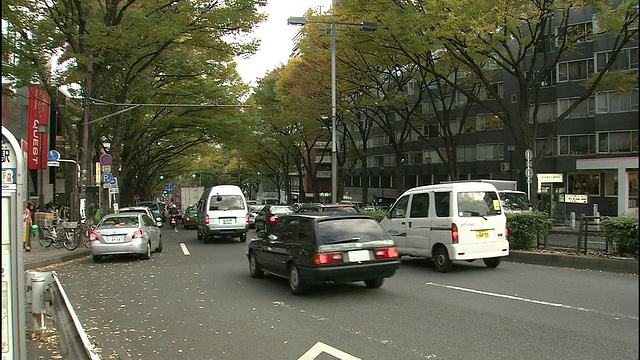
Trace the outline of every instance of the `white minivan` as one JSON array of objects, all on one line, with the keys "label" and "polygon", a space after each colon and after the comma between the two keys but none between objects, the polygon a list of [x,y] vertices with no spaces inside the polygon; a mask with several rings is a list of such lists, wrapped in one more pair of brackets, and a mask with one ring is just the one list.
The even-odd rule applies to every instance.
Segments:
[{"label": "white minivan", "polygon": [[207,241],[217,237],[238,237],[242,242],[246,242],[246,234],[248,230],[249,218],[249,212],[246,199],[243,193],[239,187],[234,185],[218,185],[206,189],[200,199],[197,205],[197,238]]},{"label": "white minivan", "polygon": [[500,264],[501,258],[509,255],[509,244],[507,238],[506,218],[495,185],[478,182],[466,182],[464,183],[449,183],[417,187],[407,190],[395,202],[381,223],[395,241],[400,255],[433,258],[437,271],[446,272],[452,270],[452,260],[471,261],[482,258],[487,267],[494,268]]}]

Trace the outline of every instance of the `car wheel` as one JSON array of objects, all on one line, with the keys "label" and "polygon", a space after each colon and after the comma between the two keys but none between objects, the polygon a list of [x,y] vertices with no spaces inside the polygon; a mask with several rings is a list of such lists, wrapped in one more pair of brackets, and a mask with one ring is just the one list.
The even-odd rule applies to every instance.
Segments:
[{"label": "car wheel", "polygon": [[157,246],[156,252],[159,253],[163,251],[163,245],[161,237],[159,240],[158,248]]},{"label": "car wheel", "polygon": [[501,260],[500,258],[485,258],[483,260],[487,268],[496,268],[500,264]]},{"label": "car wheel", "polygon": [[453,265],[449,258],[448,253],[446,247],[441,246],[435,250],[434,259],[434,264],[436,268],[439,272],[443,272],[443,273],[451,271]]},{"label": "car wheel", "polygon": [[240,237],[239,237],[241,242],[246,242],[247,238],[247,234],[246,233],[242,233]]},{"label": "car wheel", "polygon": [[147,242],[146,251],[145,253],[141,255],[141,259],[145,260],[149,260],[151,256],[151,246],[150,242]]},{"label": "car wheel", "polygon": [[289,267],[289,284],[291,293],[295,295],[300,295],[304,294],[309,291],[309,287],[301,278],[297,266],[294,264]]},{"label": "car wheel", "polygon": [[99,255],[94,255],[92,256],[93,262],[97,262],[96,263],[100,261],[101,260],[101,256]]},{"label": "car wheel", "polygon": [[384,281],[384,278],[377,278],[373,279],[369,279],[364,281],[367,288],[377,288],[381,287]]},{"label": "car wheel", "polygon": [[264,273],[261,268],[253,252],[251,252],[249,256],[249,265],[250,273],[253,278],[260,278],[264,276]]}]

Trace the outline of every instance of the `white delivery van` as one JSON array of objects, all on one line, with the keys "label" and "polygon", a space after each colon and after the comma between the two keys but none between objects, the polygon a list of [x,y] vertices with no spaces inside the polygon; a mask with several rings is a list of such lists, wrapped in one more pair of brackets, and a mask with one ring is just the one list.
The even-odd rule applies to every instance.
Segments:
[{"label": "white delivery van", "polygon": [[218,185],[206,189],[200,199],[197,205],[197,239],[211,240],[216,237],[238,237],[242,242],[246,242],[246,232],[248,231],[249,217],[249,212],[246,199],[243,193],[239,187],[234,185]]},{"label": "white delivery van", "polygon": [[463,183],[449,183],[417,187],[405,191],[395,202],[381,223],[395,241],[400,255],[433,258],[437,271],[446,272],[452,270],[452,261],[457,260],[471,261],[482,258],[487,267],[494,268],[500,264],[501,258],[509,255],[509,244],[507,240],[506,218],[495,186],[489,183],[475,182],[465,182]]}]

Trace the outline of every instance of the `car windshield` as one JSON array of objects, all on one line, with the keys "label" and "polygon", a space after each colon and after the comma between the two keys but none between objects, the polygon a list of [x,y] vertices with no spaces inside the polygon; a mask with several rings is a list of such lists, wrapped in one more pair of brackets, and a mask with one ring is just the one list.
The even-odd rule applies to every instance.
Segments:
[{"label": "car windshield", "polygon": [[483,191],[478,191],[474,192],[459,192],[457,198],[459,216],[464,217],[491,216],[501,214],[501,206],[496,192],[490,191],[485,192]]},{"label": "car windshield", "polygon": [[158,204],[155,202],[142,202],[137,205],[149,207],[152,210],[157,210],[158,208]]},{"label": "car windshield", "polygon": [[271,210],[271,213],[276,214],[285,214],[293,212],[294,210],[292,207],[288,206],[272,206],[270,210]]},{"label": "car windshield", "polygon": [[250,207],[250,212],[255,213],[257,213],[261,211],[264,206],[265,205],[254,205]]},{"label": "car windshield", "polygon": [[376,220],[368,218],[346,218],[344,219],[332,219],[322,220],[318,222],[317,231],[317,238],[318,244],[340,243],[348,240],[359,241],[364,241],[385,240],[390,239],[389,235],[380,225]]},{"label": "car windshield", "polygon": [[209,210],[244,210],[244,202],[241,196],[237,195],[215,195],[210,198],[210,203]]},{"label": "car windshield", "polygon": [[504,192],[499,194],[500,195],[504,209],[508,211],[527,211],[532,209],[530,201],[525,193],[514,193]]},{"label": "car windshield", "polygon": [[138,216],[120,216],[116,217],[111,217],[103,219],[98,225],[97,228],[125,227],[138,227]]}]

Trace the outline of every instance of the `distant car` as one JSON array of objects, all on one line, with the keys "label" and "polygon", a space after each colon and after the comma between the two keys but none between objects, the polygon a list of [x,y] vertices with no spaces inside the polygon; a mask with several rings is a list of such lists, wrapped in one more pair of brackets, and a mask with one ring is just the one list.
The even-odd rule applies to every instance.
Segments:
[{"label": "distant car", "polygon": [[164,205],[157,201],[141,201],[136,203],[136,206],[146,206],[150,208],[153,213],[154,217],[152,218],[156,219],[160,218],[160,221],[164,221]]},{"label": "distant car", "polygon": [[296,211],[296,213],[322,212],[347,213],[359,213],[361,212],[355,205],[351,204],[342,204],[302,204]]},{"label": "distant car", "polygon": [[294,211],[293,207],[286,205],[265,205],[255,217],[255,227],[256,231],[264,230],[269,231],[273,224],[277,221],[280,216],[288,214],[295,212]]},{"label": "distant car", "polygon": [[150,259],[152,251],[161,252],[162,248],[161,231],[154,220],[144,213],[140,212],[124,212],[105,215],[100,221],[90,234],[90,250],[94,262],[98,262],[103,257],[109,255],[136,254],[146,260]]},{"label": "distant car", "polygon": [[249,228],[255,228],[255,218],[265,205],[249,205]]},{"label": "distant car", "polygon": [[155,217],[152,211],[149,207],[145,206],[132,206],[130,207],[124,207],[119,209],[117,213],[120,213],[143,212],[153,219],[155,219],[157,226],[161,228],[163,227],[163,223],[160,219]]},{"label": "distant car", "polygon": [[185,229],[195,229],[197,226],[197,207],[194,205],[189,205],[185,210],[183,215],[182,213],[182,219],[183,225]]},{"label": "distant car", "polygon": [[290,291],[296,295],[304,294],[313,285],[334,282],[347,282],[364,281],[368,288],[379,288],[383,283],[384,279],[393,276],[400,263],[396,246],[390,236],[374,218],[361,214],[334,214],[326,215],[318,213],[287,214],[280,218],[270,233],[259,231],[258,238],[249,243],[247,254],[251,276],[255,278],[261,277],[268,273],[288,279]]}]

